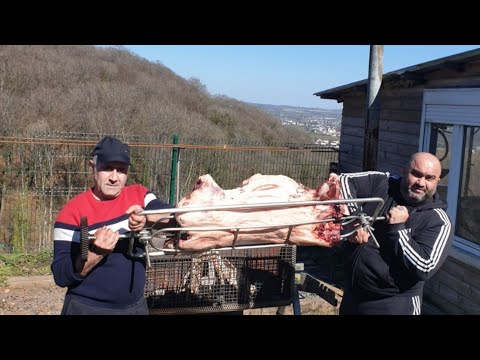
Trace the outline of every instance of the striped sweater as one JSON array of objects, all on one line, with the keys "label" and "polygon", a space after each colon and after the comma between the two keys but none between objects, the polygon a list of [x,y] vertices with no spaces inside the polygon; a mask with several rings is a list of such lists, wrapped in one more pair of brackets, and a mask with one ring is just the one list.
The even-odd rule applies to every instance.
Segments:
[{"label": "striped sweater", "polygon": [[[75,260],[79,254],[80,236],[80,217],[87,216],[90,234],[94,233],[104,225],[121,234],[129,231],[128,222],[128,215],[124,212],[132,205],[137,204],[147,209],[169,207],[157,199],[148,189],[140,185],[125,186],[119,196],[111,200],[103,201],[95,199],[91,188],[73,198],[62,208],[54,224],[54,257],[51,267],[55,282],[59,286],[68,288],[67,294],[86,304],[103,307],[124,308],[139,301],[144,294],[145,278],[145,259],[133,259],[125,255],[129,239],[120,239],[114,251],[106,256],[91,272],[84,277],[77,273],[75,269]],[[143,251],[138,243],[134,251]]]}]

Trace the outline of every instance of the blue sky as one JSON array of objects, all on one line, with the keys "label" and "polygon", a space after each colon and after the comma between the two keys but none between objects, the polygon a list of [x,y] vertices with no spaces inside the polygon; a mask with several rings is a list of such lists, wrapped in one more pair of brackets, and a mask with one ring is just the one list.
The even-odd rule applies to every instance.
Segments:
[{"label": "blue sky", "polygon": [[[180,76],[188,79],[192,77],[198,78],[212,95],[223,95],[243,101],[265,104],[323,108],[330,109],[335,108],[339,109],[343,106],[334,100],[325,100],[313,95],[313,93],[368,78],[369,45],[126,45],[125,47],[134,53],[152,62],[159,62]],[[384,45],[383,73],[477,48],[480,45]]]}]

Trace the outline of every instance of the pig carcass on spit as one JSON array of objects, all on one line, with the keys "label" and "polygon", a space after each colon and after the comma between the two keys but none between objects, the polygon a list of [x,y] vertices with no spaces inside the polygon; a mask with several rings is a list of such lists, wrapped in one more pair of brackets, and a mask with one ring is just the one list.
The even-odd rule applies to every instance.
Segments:
[{"label": "pig carcass on spit", "polygon": [[[345,205],[323,205],[287,207],[272,209],[255,208],[207,211],[195,211],[177,214],[176,219],[180,227],[207,227],[211,228],[231,226],[233,231],[206,230],[208,231],[187,231],[187,239],[179,240],[178,249],[197,251],[232,246],[235,232],[234,228],[240,228],[234,245],[252,245],[270,243],[285,243],[287,238],[289,244],[304,245],[315,245],[327,247],[331,247],[340,241],[341,224],[331,221],[305,225],[294,226],[288,237],[289,227],[272,228],[272,226],[296,223],[314,222],[324,219],[338,218],[349,213]],[[220,206],[239,204],[273,203],[339,199],[340,195],[338,174],[331,173],[327,181],[316,189],[311,189],[286,176],[280,175],[266,175],[256,174],[242,182],[241,187],[229,190],[223,190],[209,174],[200,176],[192,192],[178,203],[177,208]],[[246,229],[242,230],[242,227],[265,225],[265,228]]]}]

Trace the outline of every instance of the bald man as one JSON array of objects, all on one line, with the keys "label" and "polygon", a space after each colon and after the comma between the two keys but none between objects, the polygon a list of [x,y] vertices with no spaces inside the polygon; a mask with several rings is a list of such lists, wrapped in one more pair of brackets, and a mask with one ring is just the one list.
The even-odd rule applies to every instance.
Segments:
[{"label": "bald man", "polygon": [[[435,156],[429,153],[421,152],[412,155],[401,176],[392,176],[388,173],[372,171],[359,173],[340,174],[341,192],[344,198],[360,198],[381,197],[386,202],[379,216],[385,216],[385,221],[379,220],[373,224],[375,237],[381,247],[377,247],[367,231],[361,229],[349,238],[343,249],[343,261],[345,272],[344,294],[340,309],[340,315],[419,315],[421,311],[424,282],[436,272],[446,259],[452,240],[451,222],[445,210],[448,204],[440,200],[436,192],[441,173],[441,164]],[[349,208],[352,213],[361,212],[372,215],[378,203],[357,204]]]}]

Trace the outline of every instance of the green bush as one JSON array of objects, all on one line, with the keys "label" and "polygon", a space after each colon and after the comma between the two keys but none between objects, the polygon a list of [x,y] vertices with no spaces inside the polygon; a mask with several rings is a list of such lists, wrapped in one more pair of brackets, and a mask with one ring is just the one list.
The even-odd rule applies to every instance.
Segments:
[{"label": "green bush", "polygon": [[0,285],[5,287],[6,283],[7,277],[12,276],[46,275],[51,273],[50,269],[50,265],[53,259],[53,250],[43,250],[36,254],[8,253],[0,253]]}]

